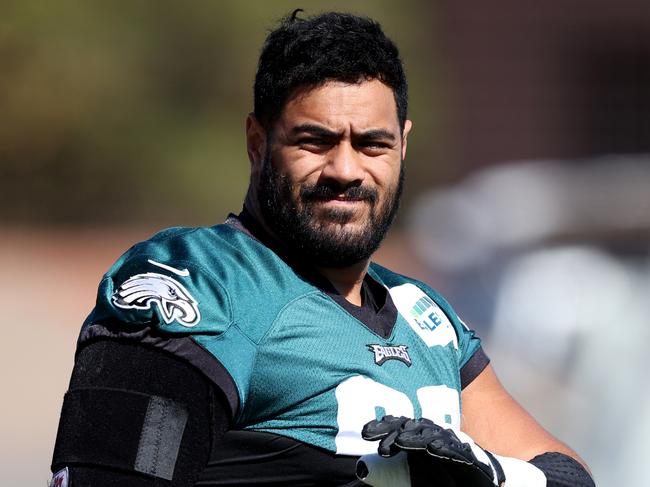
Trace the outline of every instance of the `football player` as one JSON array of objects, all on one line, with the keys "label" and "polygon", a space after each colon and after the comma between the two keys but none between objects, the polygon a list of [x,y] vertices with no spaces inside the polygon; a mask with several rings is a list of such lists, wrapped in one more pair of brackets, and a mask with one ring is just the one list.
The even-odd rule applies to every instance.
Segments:
[{"label": "football player", "polygon": [[254,111],[246,120],[247,151],[251,166],[250,184],[242,212],[211,228],[169,228],[127,250],[101,279],[95,307],[82,327],[70,385],[64,400],[52,464],[54,485],[156,487],[269,485],[278,486],[454,486],[593,486],[582,459],[543,429],[501,387],[477,338],[438,293],[423,283],[391,271],[369,261],[395,217],[402,189],[408,136],[413,124],[407,118],[407,82],[397,49],[374,21],[347,14],[327,13],[301,20],[294,13],[266,38],[254,85]]}]

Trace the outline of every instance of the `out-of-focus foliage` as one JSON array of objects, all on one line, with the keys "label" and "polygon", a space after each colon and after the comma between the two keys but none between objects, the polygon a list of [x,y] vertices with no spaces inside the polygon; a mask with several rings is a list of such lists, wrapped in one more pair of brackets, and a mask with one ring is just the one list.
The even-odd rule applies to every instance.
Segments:
[{"label": "out-of-focus foliage", "polygon": [[[0,1],[0,221],[61,224],[79,224],[111,222],[209,223],[220,220],[228,212],[239,208],[248,180],[248,166],[244,141],[244,117],[252,107],[252,84],[259,49],[267,32],[280,17],[301,5],[309,14],[324,10],[350,10],[348,2],[301,2],[276,1],[232,2],[208,0],[107,2],[99,0],[45,2],[30,0]],[[432,21],[429,4],[412,0],[399,3],[387,1],[355,1],[352,11],[376,18],[401,47],[412,85],[412,118],[420,118],[420,140],[433,144],[428,128],[433,122],[429,107],[433,91],[428,49]],[[424,145],[415,154],[427,153]]]}]

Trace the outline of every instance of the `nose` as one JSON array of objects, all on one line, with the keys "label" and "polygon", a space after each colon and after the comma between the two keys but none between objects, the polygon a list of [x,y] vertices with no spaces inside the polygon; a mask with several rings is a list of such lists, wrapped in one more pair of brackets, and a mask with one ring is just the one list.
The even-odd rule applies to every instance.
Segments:
[{"label": "nose", "polygon": [[350,143],[343,141],[336,145],[328,152],[326,163],[321,173],[321,179],[335,181],[344,187],[354,185],[360,185],[365,176],[365,172],[361,156]]}]

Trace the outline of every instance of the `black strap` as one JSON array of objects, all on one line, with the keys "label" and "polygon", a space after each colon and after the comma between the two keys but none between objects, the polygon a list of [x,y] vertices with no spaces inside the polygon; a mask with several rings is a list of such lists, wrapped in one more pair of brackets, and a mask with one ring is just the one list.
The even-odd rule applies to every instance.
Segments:
[{"label": "black strap", "polygon": [[133,391],[103,388],[74,389],[67,393],[64,400],[58,436],[53,459],[53,465],[89,464],[124,470],[131,470],[167,480],[172,478],[188,416],[186,408],[177,402],[158,396],[151,396]]},{"label": "black strap", "polygon": [[139,344],[116,340],[102,340],[85,344],[77,353],[69,390],[64,400],[52,465],[53,472],[68,466],[72,487],[192,487],[207,462],[212,446],[229,426],[229,408],[226,399],[198,370],[185,361],[163,351]]}]

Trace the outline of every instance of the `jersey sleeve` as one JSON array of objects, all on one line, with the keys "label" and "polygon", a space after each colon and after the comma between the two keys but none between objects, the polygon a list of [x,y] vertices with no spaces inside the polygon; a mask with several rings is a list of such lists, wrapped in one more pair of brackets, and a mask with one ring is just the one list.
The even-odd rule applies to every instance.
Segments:
[{"label": "jersey sleeve", "polygon": [[194,261],[173,257],[173,250],[164,252],[153,245],[140,244],[133,248],[118,260],[104,276],[99,286],[95,310],[89,319],[94,322],[110,320],[120,321],[133,330],[147,326],[166,334],[216,334],[224,332],[233,321],[232,310],[227,292],[216,277]]},{"label": "jersey sleeve", "polygon": [[[200,370],[223,391],[229,402],[234,416],[240,405],[240,389],[246,386],[248,370],[223,360],[218,350],[234,349],[242,361],[251,360],[254,353],[245,340],[233,340],[234,314],[229,295],[218,275],[219,266],[212,255],[212,272],[201,265],[202,260],[196,249],[189,249],[185,239],[154,239],[135,245],[116,262],[103,277],[99,285],[95,307],[83,325],[78,344],[80,349],[98,339],[121,339],[163,349],[188,362]],[[227,344],[221,347],[211,345],[216,343]]]},{"label": "jersey sleeve", "polygon": [[432,298],[444,313],[452,324],[458,340],[459,366],[461,381],[461,387],[464,388],[470,383],[483,371],[490,361],[482,347],[480,338],[476,335],[475,331],[469,328],[458,315],[450,304],[438,293],[427,285],[421,283],[425,290]]},{"label": "jersey sleeve", "polygon": [[378,276],[381,282],[388,287],[390,294],[399,311],[428,346],[453,344],[456,354],[462,389],[481,373],[490,362],[483,350],[480,338],[461,319],[444,297],[423,282],[395,273],[379,265],[372,263],[370,270],[374,275]]}]

